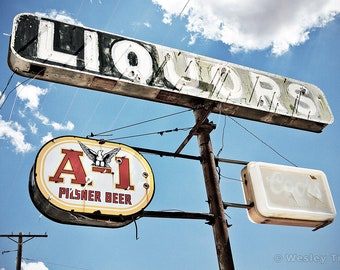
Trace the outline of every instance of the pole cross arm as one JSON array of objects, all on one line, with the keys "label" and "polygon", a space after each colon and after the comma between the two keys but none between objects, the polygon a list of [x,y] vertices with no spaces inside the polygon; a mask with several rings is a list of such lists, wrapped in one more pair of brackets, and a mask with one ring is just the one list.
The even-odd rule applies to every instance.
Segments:
[{"label": "pole cross arm", "polygon": [[28,237],[32,238],[39,237],[47,237],[49,236],[45,233],[46,234],[0,234],[0,237],[5,237],[9,238],[14,237]]},{"label": "pole cross arm", "polygon": [[[200,118],[197,120],[195,126],[191,129],[189,133],[182,143],[178,148],[175,153],[178,154],[180,153],[193,136],[197,134],[197,132],[202,125],[206,122],[209,115],[212,111],[216,104],[214,103],[210,103],[209,105],[205,107],[203,105],[204,110],[201,110]],[[212,127],[215,128],[215,127],[216,126]]]}]

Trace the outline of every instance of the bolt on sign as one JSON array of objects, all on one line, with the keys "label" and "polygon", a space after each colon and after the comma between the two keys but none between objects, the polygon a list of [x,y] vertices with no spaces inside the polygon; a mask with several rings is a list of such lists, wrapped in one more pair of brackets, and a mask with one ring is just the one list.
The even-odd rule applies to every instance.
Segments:
[{"label": "bolt on sign", "polygon": [[50,141],[42,147],[38,154],[30,176],[29,188],[32,201],[39,210],[49,218],[62,223],[108,227],[120,227],[131,223],[152,200],[155,188],[153,174],[150,166],[141,154],[126,145],[76,137],[60,137]]},{"label": "bolt on sign", "polygon": [[29,77],[122,95],[191,108],[213,101],[216,105],[213,112],[253,120],[300,129],[316,132],[321,132],[324,127],[333,122],[333,115],[322,91],[315,85],[261,71],[179,50],[145,42],[76,25],[72,25],[46,18],[30,14],[20,14],[15,17],[9,50],[8,62],[11,69],[18,74]]},{"label": "bolt on sign", "polygon": [[317,170],[294,167],[258,162],[251,162],[241,171],[244,195],[247,204],[253,206],[248,209],[248,216],[250,220],[256,223],[301,226],[320,228],[333,222],[336,215],[336,211],[326,176],[322,171]]}]

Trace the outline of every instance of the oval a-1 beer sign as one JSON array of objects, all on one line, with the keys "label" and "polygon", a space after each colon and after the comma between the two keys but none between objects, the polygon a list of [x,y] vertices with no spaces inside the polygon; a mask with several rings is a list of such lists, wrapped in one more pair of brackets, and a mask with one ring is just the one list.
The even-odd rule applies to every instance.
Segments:
[{"label": "oval a-1 beer sign", "polygon": [[30,182],[30,192],[33,203],[46,216],[59,222],[73,224],[110,227],[121,227],[133,221],[138,215],[151,201],[154,193],[154,180],[153,173],[149,164],[143,156],[131,147],[121,144],[69,136],[56,138],[45,144],[36,157],[36,161],[31,173]]}]

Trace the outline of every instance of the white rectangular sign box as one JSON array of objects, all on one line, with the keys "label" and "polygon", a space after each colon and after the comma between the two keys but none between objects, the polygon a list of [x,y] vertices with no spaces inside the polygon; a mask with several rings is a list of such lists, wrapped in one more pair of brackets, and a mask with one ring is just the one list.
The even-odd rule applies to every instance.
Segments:
[{"label": "white rectangular sign box", "polygon": [[14,20],[10,45],[8,62],[11,69],[15,72],[24,76],[127,96],[191,108],[213,101],[216,105],[213,112],[279,125],[317,132],[321,132],[324,127],[333,122],[333,116],[323,93],[317,86],[311,84],[226,62],[182,51],[80,26],[72,25],[31,14],[18,14]]},{"label": "white rectangular sign box", "polygon": [[250,220],[256,223],[302,226],[319,228],[332,222],[336,216],[336,212],[331,193],[328,184],[326,176],[322,171],[295,167],[258,162],[250,162],[242,171],[243,189],[245,197],[246,203],[253,206],[248,209],[248,216]]}]

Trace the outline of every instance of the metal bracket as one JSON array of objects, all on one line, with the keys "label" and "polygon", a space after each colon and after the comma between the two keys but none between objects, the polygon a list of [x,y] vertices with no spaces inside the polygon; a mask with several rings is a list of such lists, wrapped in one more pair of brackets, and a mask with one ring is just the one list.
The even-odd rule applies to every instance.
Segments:
[{"label": "metal bracket", "polygon": [[240,208],[249,209],[253,207],[254,205],[254,203],[248,204],[249,205],[245,204],[233,203],[227,202],[223,202],[223,206],[225,210],[226,209],[229,207]]},{"label": "metal bracket", "polygon": [[193,212],[177,211],[143,211],[141,215],[141,217],[145,217],[162,218],[169,218],[188,219],[198,219],[205,220],[210,223],[211,222],[213,222],[214,218],[214,214],[202,213]]},{"label": "metal bracket", "polygon": [[178,154],[179,154],[190,140],[197,132],[200,127],[206,122],[209,115],[215,106],[215,103],[211,103],[206,107],[204,107],[204,112],[201,116],[199,120],[195,125],[190,131],[189,133],[182,143],[178,148],[175,153]]}]

